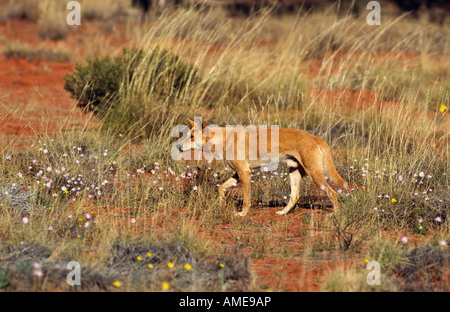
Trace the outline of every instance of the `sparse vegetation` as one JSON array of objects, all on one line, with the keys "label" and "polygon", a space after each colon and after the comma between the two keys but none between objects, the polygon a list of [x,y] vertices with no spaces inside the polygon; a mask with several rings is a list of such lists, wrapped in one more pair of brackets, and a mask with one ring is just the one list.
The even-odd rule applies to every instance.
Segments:
[{"label": "sparse vegetation", "polygon": [[42,59],[50,61],[65,62],[69,61],[69,57],[67,52],[61,48],[52,48],[40,47],[34,50],[30,48],[28,44],[23,43],[15,41],[8,41],[4,46],[2,50],[2,54],[7,58],[22,59],[29,61],[41,60]]},{"label": "sparse vegetation", "polygon": [[[370,247],[368,256],[357,268],[346,270],[341,270],[331,273],[326,279],[323,285],[323,291],[358,291],[380,292],[393,291],[414,292],[433,291],[446,291],[448,287],[447,274],[447,269],[449,258],[448,252],[444,251],[440,248],[427,245],[419,247],[398,246],[400,243],[395,243],[376,240]],[[369,271],[365,265],[370,261],[377,261],[380,265],[380,270],[381,276],[380,285],[369,285],[366,280]]]}]

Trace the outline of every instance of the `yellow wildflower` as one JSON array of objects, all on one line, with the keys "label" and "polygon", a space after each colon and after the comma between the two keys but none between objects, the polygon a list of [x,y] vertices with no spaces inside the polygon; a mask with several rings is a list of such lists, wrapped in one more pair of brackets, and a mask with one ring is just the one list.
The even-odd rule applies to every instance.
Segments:
[{"label": "yellow wildflower", "polygon": [[121,287],[121,282],[119,281],[115,281],[114,283],[113,281],[113,286],[116,287]]}]

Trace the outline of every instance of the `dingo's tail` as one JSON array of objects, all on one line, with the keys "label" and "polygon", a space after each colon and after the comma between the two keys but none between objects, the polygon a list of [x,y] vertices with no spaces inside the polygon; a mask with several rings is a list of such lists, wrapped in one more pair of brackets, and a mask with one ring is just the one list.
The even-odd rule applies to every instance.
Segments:
[{"label": "dingo's tail", "polygon": [[320,147],[322,151],[324,158],[324,162],[325,172],[327,173],[331,180],[339,184],[342,188],[347,189],[348,189],[348,185],[346,181],[340,176],[335,167],[331,155],[330,149],[328,145],[324,142],[326,144],[321,144]]}]

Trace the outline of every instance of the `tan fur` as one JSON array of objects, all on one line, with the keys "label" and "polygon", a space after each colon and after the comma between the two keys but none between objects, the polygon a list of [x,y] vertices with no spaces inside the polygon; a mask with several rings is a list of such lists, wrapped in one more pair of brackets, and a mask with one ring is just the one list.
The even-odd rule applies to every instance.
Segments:
[{"label": "tan fur", "polygon": [[[336,192],[330,187],[325,178],[325,172],[334,181],[338,183],[342,188],[347,188],[347,184],[338,173],[335,168],[330,152],[330,148],[324,140],[305,131],[295,129],[279,128],[279,134],[278,145],[271,146],[270,132],[267,137],[268,151],[272,151],[278,149],[278,154],[279,160],[285,162],[289,168],[289,177],[291,188],[291,193],[290,200],[286,207],[282,210],[277,212],[279,214],[286,214],[292,209],[299,198],[299,189],[302,178],[308,175],[315,183],[320,188],[326,192],[327,196],[331,199],[335,212],[339,209],[339,205]],[[224,201],[226,190],[235,183],[240,182],[243,195],[243,209],[236,215],[245,216],[248,212],[251,204],[250,199],[251,169],[256,169],[265,164],[260,158],[260,152],[258,148],[258,160],[249,160],[249,153],[248,134],[245,143],[245,160],[236,160],[237,151],[238,145],[237,140],[232,140],[234,147],[235,160],[227,160],[225,156],[227,131],[226,127],[222,127],[219,131],[223,133],[223,159],[237,174],[228,180],[219,187],[219,197],[222,203]],[[192,126],[191,131],[191,136],[185,140],[193,143],[193,135],[195,131],[202,131],[202,146],[215,137],[209,133],[205,133],[206,124],[198,125],[189,120]],[[259,128],[257,128],[257,138],[259,142]]]}]

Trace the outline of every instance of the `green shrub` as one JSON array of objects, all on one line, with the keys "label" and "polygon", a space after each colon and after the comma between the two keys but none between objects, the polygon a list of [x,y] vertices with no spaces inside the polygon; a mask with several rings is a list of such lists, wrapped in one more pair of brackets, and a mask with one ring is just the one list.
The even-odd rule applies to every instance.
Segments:
[{"label": "green shrub", "polygon": [[76,64],[75,72],[68,74],[65,78],[64,88],[71,93],[72,97],[78,100],[78,105],[88,111],[92,111],[98,113],[102,110],[106,103],[113,103],[111,100],[119,89],[122,80],[123,70],[122,60],[119,58],[112,59],[108,57],[88,59],[86,65],[80,64]]}]

